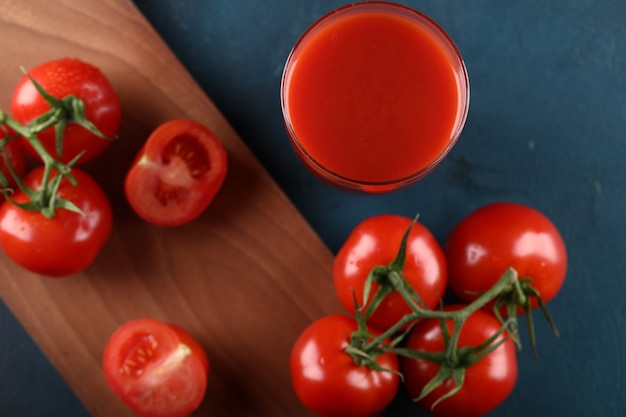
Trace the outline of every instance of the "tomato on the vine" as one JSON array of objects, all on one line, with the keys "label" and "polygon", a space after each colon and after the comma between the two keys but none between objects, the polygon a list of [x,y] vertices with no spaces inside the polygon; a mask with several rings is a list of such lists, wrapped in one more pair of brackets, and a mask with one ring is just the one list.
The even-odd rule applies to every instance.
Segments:
[{"label": "tomato on the vine", "polygon": [[185,417],[195,410],[201,403],[205,395],[210,368],[208,357],[201,345],[185,330],[178,326],[147,318],[130,320],[118,328],[111,336],[105,348],[103,359],[103,372],[108,383],[117,396],[130,408],[141,417]]},{"label": "tomato on the vine", "polygon": [[[484,206],[469,214],[453,229],[446,242],[444,248],[448,260],[449,284],[452,291],[462,300],[471,301],[479,294],[489,289],[502,275],[507,268],[514,268],[521,279],[528,278],[528,284],[537,291],[544,303],[554,298],[564,284],[567,268],[567,252],[563,238],[551,220],[537,210],[522,204],[510,202],[496,202]],[[538,301],[536,296],[529,299],[531,308],[537,307]]]},{"label": "tomato on the vine", "polygon": [[[404,377],[404,386],[411,397],[416,399],[420,397],[424,388],[441,370],[442,366],[447,366],[450,371],[464,372],[461,390],[446,398],[442,398],[457,386],[452,377],[447,378],[416,403],[438,417],[479,417],[493,410],[509,396],[516,384],[518,372],[516,349],[512,339],[506,337],[506,333],[498,334],[502,326],[499,320],[487,311],[479,309],[468,316],[461,329],[457,345],[458,349],[479,347],[496,334],[497,338],[489,345],[496,348],[467,367],[468,361],[472,361],[471,354],[457,359],[457,363],[439,363],[431,360],[410,358],[403,356],[401,360],[401,371]],[[441,319],[428,318],[418,321],[410,331],[405,342],[405,348],[426,352],[444,352],[445,346]],[[445,320],[449,335],[453,333],[454,325],[452,320]],[[444,311],[459,310],[463,306],[447,306]],[[493,343],[501,343],[495,347]]]},{"label": "tomato on the vine", "polygon": [[[378,215],[366,219],[355,227],[338,252],[334,262],[333,276],[336,293],[344,307],[354,315],[355,310],[354,299],[355,295],[359,306],[363,306],[364,290],[367,277],[374,268],[382,266],[387,267],[395,260],[399,252],[403,236],[409,228],[413,220],[407,217],[398,215]],[[404,265],[399,271],[408,285],[413,288],[425,306],[432,308],[436,307],[445,293],[447,282],[447,270],[444,252],[430,231],[417,221],[412,227],[407,239]],[[406,315],[413,312],[398,291],[392,291],[383,300],[369,319],[368,323],[380,329],[388,329]],[[367,306],[380,286],[380,282],[373,280]]]},{"label": "tomato on the vine", "polygon": [[[105,136],[109,138],[115,137],[119,129],[121,117],[121,107],[117,93],[100,69],[90,64],[74,58],[62,58],[42,63],[28,70],[28,74],[51,96],[59,100],[69,96],[75,96],[84,102],[84,116]],[[99,137],[79,124],[70,122],[64,128],[62,154],[59,158],[57,151],[55,127],[50,127],[39,133],[38,137],[48,152],[57,160],[67,163],[83,152],[78,162],[85,163],[98,156],[111,144],[111,140]],[[25,74],[19,81],[13,93],[11,104],[11,112],[15,120],[25,125],[34,120],[51,109],[50,104],[38,91],[29,77]],[[38,154],[27,140],[22,138],[25,149],[38,159]]]},{"label": "tomato on the vine", "polygon": [[221,188],[227,173],[227,154],[220,141],[210,129],[194,121],[183,119],[176,119],[164,123],[154,130],[140,151],[126,176],[125,185],[125,194],[130,205],[137,214],[146,221],[161,226],[177,226],[190,222],[201,214],[211,202]]},{"label": "tomato on the vine", "polygon": [[[112,210],[107,196],[98,183],[84,171],[74,168],[72,173],[78,183],[74,187],[66,177],[62,180],[58,189],[58,197],[73,203],[83,213],[78,213],[61,207],[57,208],[53,217],[45,217],[41,211],[24,209],[19,207],[8,200],[4,201],[0,207],[0,245],[9,258],[24,268],[33,272],[52,277],[62,277],[82,271],[92,263],[108,239],[112,229]],[[34,190],[41,189],[44,171],[44,167],[37,167],[26,175],[23,179],[24,184]],[[32,199],[22,190],[17,190],[10,198],[17,203],[28,203]]]},{"label": "tomato on the vine", "polygon": [[[395,354],[387,352],[377,355],[374,359],[383,370],[376,370],[365,364],[358,364],[346,350],[351,343],[351,336],[358,328],[357,320],[341,315],[330,315],[313,322],[301,334],[292,348],[290,362],[292,381],[297,396],[303,405],[321,417],[365,417],[372,416],[381,411],[389,405],[395,396],[399,382],[398,369],[398,359]],[[378,331],[370,328],[371,335],[380,335]]]}]

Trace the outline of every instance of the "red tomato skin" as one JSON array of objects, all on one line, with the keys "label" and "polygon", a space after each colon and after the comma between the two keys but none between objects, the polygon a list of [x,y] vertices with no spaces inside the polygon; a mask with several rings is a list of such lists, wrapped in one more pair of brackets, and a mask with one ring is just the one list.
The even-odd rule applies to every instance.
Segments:
[{"label": "red tomato skin", "polygon": [[[107,137],[112,138],[116,136],[121,122],[121,107],[118,95],[105,75],[95,66],[74,58],[62,58],[39,64],[28,71],[31,77],[37,81],[51,96],[60,99],[72,94],[84,101],[86,117]],[[41,132],[38,137],[52,156],[66,164],[85,149],[85,153],[78,162],[82,164],[94,159],[110,146],[112,140],[100,138],[78,125],[69,122],[65,129],[62,159],[57,156],[55,141],[55,129],[51,127]],[[12,95],[11,110],[13,117],[22,124],[27,124],[50,109],[49,104],[36,90],[29,78],[25,74],[19,81]],[[22,138],[25,149],[36,158],[40,158],[26,139]]]},{"label": "red tomato skin", "polygon": [[[454,388],[454,382],[449,379],[416,404],[438,417],[479,417],[493,410],[505,400],[514,389],[518,374],[518,367],[515,344],[509,339],[484,358],[469,367],[466,372],[463,388],[453,396],[443,400],[432,408],[435,401]],[[458,346],[478,346],[499,330],[502,324],[491,314],[484,310],[478,310],[469,316],[461,331]],[[426,384],[436,375],[439,369],[439,364],[430,361],[401,357],[401,371],[404,376],[404,386],[411,398],[417,398]],[[419,321],[411,330],[405,342],[407,348],[430,352],[440,352],[444,350],[440,321],[436,319],[425,319]],[[446,306],[445,311],[460,309],[461,305]],[[447,325],[451,335],[454,328],[452,321],[448,320]]]},{"label": "red tomato skin", "polygon": [[[554,298],[563,286],[567,270],[567,251],[563,238],[554,224],[544,215],[536,209],[518,203],[508,202],[496,202],[484,206],[471,213],[455,226],[445,243],[444,248],[448,261],[449,287],[460,299],[469,302],[494,285],[509,267],[514,268],[520,277],[532,277],[531,285],[538,290],[543,300],[547,302]],[[530,299],[532,308],[537,307],[537,301],[534,297]]]},{"label": "red tomato skin", "polygon": [[[368,218],[355,227],[336,255],[333,267],[333,278],[336,292],[342,304],[351,314],[355,314],[353,294],[353,288],[359,305],[363,305],[363,292],[366,279],[370,271],[376,266],[387,265],[395,259],[398,253],[403,236],[413,220],[405,216],[384,214]],[[429,230],[417,221],[413,226],[407,242],[406,260],[403,275],[406,280],[430,308],[435,308],[439,303],[446,290],[447,280],[447,266],[443,250]],[[369,320],[368,323],[379,329],[388,329],[405,315],[412,312],[400,294],[394,291],[386,297]],[[374,282],[371,291],[370,298],[380,286]]]},{"label": "red tomato skin", "polygon": [[[149,318],[139,318],[124,323],[111,335],[105,347],[102,364],[104,376],[114,393],[131,409],[140,417],[185,417],[198,408],[205,396],[210,368],[210,363],[206,352],[194,338],[184,329],[176,325]],[[184,344],[186,354],[177,360],[173,371],[167,373],[166,361],[178,353]],[[179,389],[189,389],[181,394]],[[167,381],[177,385],[168,386]],[[179,390],[175,393],[167,390]]]},{"label": "red tomato skin", "polygon": [[[88,267],[94,260],[109,238],[112,228],[112,211],[107,195],[93,178],[83,171],[75,168],[72,171],[78,183],[77,187],[64,180],[59,188],[59,196],[72,202],[83,211],[82,215],[61,208],[57,209],[55,217],[47,218],[37,211],[30,211],[19,208],[8,201],[3,202],[0,208],[0,245],[9,258],[24,268],[32,272],[50,277],[63,277],[77,273]],[[40,189],[43,172],[43,167],[37,167],[26,175],[24,181],[27,186],[36,189]],[[28,202],[28,197],[20,190],[11,197],[18,202]]]},{"label": "red tomato skin", "polygon": [[207,208],[221,188],[226,176],[228,168],[227,153],[219,140],[211,130],[195,121],[184,119],[175,119],[163,123],[154,130],[136,157],[127,174],[124,187],[127,201],[136,214],[144,220],[155,225],[171,227],[185,224],[195,219]]},{"label": "red tomato skin", "polygon": [[[357,328],[357,322],[352,318],[341,315],[330,315],[317,320],[303,331],[292,348],[290,364],[293,386],[298,398],[304,406],[321,417],[365,417],[372,416],[383,410],[394,399],[399,383],[399,377],[396,373],[375,371],[368,367],[355,364],[352,358],[344,351],[350,342],[350,336]],[[395,354],[385,353],[375,358],[382,367],[396,371],[398,370],[398,359]],[[380,334],[377,330],[370,328],[371,333]]]}]

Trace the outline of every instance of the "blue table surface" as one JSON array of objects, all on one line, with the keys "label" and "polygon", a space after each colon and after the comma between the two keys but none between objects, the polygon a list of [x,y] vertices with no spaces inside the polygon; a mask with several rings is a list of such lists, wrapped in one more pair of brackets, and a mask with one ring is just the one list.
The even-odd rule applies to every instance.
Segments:
[{"label": "blue table surface", "polygon": [[[384,195],[366,196],[335,190],[317,181],[303,168],[289,146],[282,122],[278,90],[283,64],[296,38],[313,20],[344,2],[327,0],[212,0],[136,0],[137,5],[330,249],[335,252],[358,221],[380,213],[421,214],[421,220],[442,243],[456,222],[475,208],[496,200],[510,200],[528,204],[546,213],[561,230],[569,250],[569,271],[565,286],[550,306],[562,336],[555,340],[544,321],[538,320],[539,360],[527,349],[520,353],[520,374],[514,393],[490,416],[621,416],[625,415],[626,281],[626,246],[622,234],[626,229],[626,8],[624,0],[531,0],[523,2],[476,0],[470,2],[424,0],[403,2],[428,14],[441,24],[455,40],[466,61],[471,85],[471,105],[465,130],[449,157],[427,178],[408,189]],[[0,309],[0,416],[32,417],[49,416],[84,417],[88,413],[3,304]],[[384,415],[390,417],[426,415],[401,394]]]}]

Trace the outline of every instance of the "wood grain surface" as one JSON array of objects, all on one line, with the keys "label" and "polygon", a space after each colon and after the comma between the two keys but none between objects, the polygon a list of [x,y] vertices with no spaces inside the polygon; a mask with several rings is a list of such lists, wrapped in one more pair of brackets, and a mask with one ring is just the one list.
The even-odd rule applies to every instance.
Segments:
[{"label": "wood grain surface", "polygon": [[[4,41],[0,72],[0,107],[8,111],[11,93],[21,75],[19,65],[29,68],[47,60],[64,57],[78,57],[103,69],[118,93],[124,110],[119,140],[99,159],[83,167],[100,181],[112,201],[115,224],[113,234],[94,264],[81,274],[58,280],[29,274],[0,254],[0,295],[11,310],[93,416],[125,416],[132,415],[109,389],[101,372],[101,358],[107,338],[122,322],[139,317],[151,317],[176,323],[190,331],[207,350],[212,366],[207,395],[197,415],[226,416],[308,416],[295,397],[290,384],[288,361],[290,349],[298,334],[315,318],[340,309],[332,289],[331,273],[332,255],[278,187],[130,0],[61,0],[50,2],[39,0],[1,0],[0,35]],[[148,133],[160,123],[180,116],[197,120],[215,131],[227,149],[230,164],[227,179],[217,199],[199,219],[180,228],[161,228],[144,223],[135,216],[124,200],[122,185],[125,172]]]}]

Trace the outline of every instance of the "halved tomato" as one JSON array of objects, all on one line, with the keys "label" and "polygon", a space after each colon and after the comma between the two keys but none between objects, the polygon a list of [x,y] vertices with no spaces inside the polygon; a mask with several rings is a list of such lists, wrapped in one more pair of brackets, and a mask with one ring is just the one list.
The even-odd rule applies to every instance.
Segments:
[{"label": "halved tomato", "polygon": [[107,382],[122,401],[141,417],[186,417],[200,405],[205,395],[210,367],[206,353],[190,334],[180,327],[153,319],[143,318],[127,322],[115,331],[107,343],[103,358],[103,369]]},{"label": "halved tomato", "polygon": [[187,223],[199,216],[211,202],[220,189],[227,173],[227,154],[220,141],[210,129],[194,121],[185,119],[176,119],[164,123],[155,129],[139,152],[126,177],[125,184],[126,198],[135,212],[146,221],[161,226],[177,226]]}]

